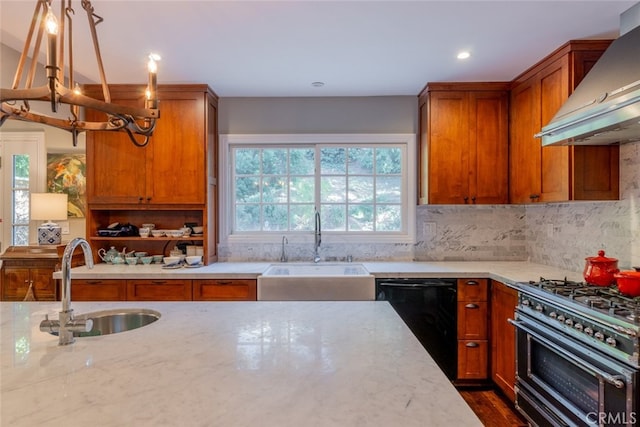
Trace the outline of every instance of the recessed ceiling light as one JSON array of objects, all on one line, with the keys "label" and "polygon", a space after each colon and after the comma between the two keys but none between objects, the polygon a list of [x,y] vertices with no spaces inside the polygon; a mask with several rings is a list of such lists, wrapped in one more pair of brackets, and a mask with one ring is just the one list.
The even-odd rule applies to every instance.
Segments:
[{"label": "recessed ceiling light", "polygon": [[311,85],[314,87],[322,87],[326,84],[323,82],[319,81],[316,81],[311,83]]},{"label": "recessed ceiling light", "polygon": [[458,53],[457,58],[460,59],[466,59],[470,57],[470,52],[466,51],[461,51],[463,52]]}]

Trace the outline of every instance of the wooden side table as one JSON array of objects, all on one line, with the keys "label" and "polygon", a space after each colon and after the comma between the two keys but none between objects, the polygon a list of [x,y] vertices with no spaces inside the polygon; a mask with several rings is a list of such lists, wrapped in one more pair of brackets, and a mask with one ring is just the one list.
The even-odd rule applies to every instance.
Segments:
[{"label": "wooden side table", "polygon": [[[53,272],[61,269],[61,262],[64,251],[66,245],[56,245],[42,246],[10,246],[0,257],[0,301],[23,301],[30,288],[34,298],[39,301],[54,301],[60,299],[60,281],[53,279]],[[83,261],[81,257],[82,251],[73,255],[72,266],[80,265]]]}]

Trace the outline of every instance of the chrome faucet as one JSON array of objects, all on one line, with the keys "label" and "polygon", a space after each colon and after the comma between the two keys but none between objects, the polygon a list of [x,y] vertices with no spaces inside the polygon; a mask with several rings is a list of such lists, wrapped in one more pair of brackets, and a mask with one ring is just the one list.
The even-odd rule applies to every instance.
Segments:
[{"label": "chrome faucet", "polygon": [[320,260],[319,252],[319,248],[321,244],[321,226],[320,213],[316,209],[315,214],[315,228],[314,239],[315,237],[314,244],[314,263],[318,263]]},{"label": "chrome faucet", "polygon": [[282,238],[282,244],[281,253],[280,262],[287,262],[288,259],[285,252],[285,244],[288,244],[288,240],[285,235]]},{"label": "chrome faucet", "polygon": [[93,323],[92,319],[75,319],[71,307],[71,279],[70,275],[72,255],[78,244],[83,248],[85,263],[88,268],[93,268],[93,257],[91,248],[88,242],[82,238],[76,238],[66,245],[62,260],[62,310],[59,314],[59,320],[49,320],[47,315],[40,325],[40,330],[46,332],[57,332],[59,336],[59,345],[67,345],[73,343],[75,339],[72,332],[88,332],[92,329]]}]

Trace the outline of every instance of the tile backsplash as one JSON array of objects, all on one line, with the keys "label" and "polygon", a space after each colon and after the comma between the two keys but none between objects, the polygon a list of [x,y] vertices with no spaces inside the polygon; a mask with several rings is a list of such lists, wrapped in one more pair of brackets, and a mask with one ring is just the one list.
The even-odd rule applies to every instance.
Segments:
[{"label": "tile backsplash", "polygon": [[[481,261],[500,260],[527,260],[579,272],[584,268],[584,257],[597,255],[598,249],[605,249],[607,256],[618,258],[621,269],[640,265],[640,142],[620,146],[620,201],[577,202],[519,205],[426,205],[417,207],[415,244],[355,244],[347,242],[323,244],[322,250],[323,260],[344,261],[349,254],[357,261],[426,261],[467,260]],[[219,252],[221,261],[279,261],[281,248],[279,244],[235,244],[220,245]],[[312,246],[307,244],[293,244],[288,245],[289,261],[307,261],[312,259]]]}]

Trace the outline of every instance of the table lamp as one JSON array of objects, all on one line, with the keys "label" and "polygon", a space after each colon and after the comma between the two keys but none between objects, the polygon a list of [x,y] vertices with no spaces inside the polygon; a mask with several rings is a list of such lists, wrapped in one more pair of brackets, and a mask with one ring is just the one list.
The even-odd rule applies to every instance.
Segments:
[{"label": "table lamp", "polygon": [[67,220],[67,211],[68,195],[63,193],[32,193],[30,203],[30,216],[31,220],[45,220],[46,222],[41,224],[38,228],[38,245],[54,245],[61,244],[61,227],[52,221],[57,220]]}]

